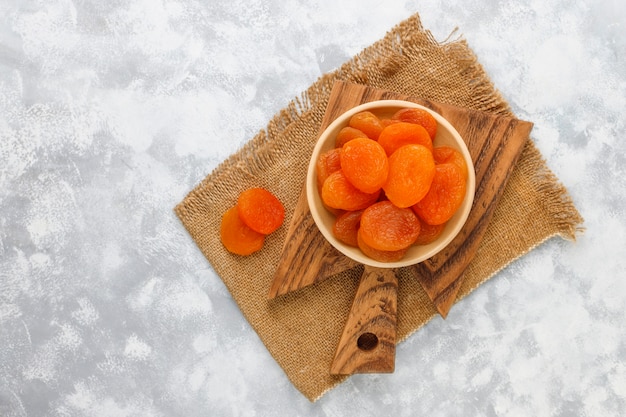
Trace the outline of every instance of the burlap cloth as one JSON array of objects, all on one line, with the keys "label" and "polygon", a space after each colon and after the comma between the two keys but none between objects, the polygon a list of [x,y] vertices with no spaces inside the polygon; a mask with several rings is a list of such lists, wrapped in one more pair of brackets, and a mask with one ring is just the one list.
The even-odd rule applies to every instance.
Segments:
[{"label": "burlap cloth", "polygon": [[[439,43],[422,26],[417,14],[394,27],[384,38],[367,48],[337,70],[323,76],[271,120],[267,127],[207,176],[174,210],[198,246],[224,282],[246,318],[294,385],[312,402],[345,378],[329,375],[329,369],[362,272],[357,268],[330,278],[318,284],[269,301],[267,295],[296,202],[303,186],[308,162],[334,81],[340,79],[440,102],[513,117],[508,105],[495,89],[465,41],[459,38]],[[476,256],[468,268],[458,299],[462,298],[512,261],[554,236],[573,240],[583,221],[565,189],[547,167],[537,148],[529,140],[507,186]],[[285,225],[267,238],[263,249],[250,257],[235,256],[226,251],[220,242],[219,230],[222,213],[235,204],[239,192],[250,187],[264,187],[276,194],[286,207]],[[400,343],[436,314],[436,310],[411,273],[402,269],[399,281],[397,334]]]}]

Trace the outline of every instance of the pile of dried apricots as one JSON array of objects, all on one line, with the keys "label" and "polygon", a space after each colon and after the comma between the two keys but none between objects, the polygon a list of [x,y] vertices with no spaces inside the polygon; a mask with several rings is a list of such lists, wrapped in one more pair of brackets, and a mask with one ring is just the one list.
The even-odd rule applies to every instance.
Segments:
[{"label": "pile of dried apricots", "polygon": [[335,147],[321,154],[316,162],[317,186],[323,202],[327,209],[336,216],[333,232],[336,238],[348,245],[358,247],[367,256],[380,262],[392,262],[401,260],[412,245],[424,245],[435,241],[444,229],[446,223],[460,207],[465,196],[468,169],[462,154],[456,149],[446,146],[433,147],[433,143],[437,130],[437,121],[428,111],[416,108],[403,108],[394,113],[390,118],[380,118],[369,110],[352,115],[348,125],[340,130],[335,139]]},{"label": "pile of dried apricots", "polygon": [[249,188],[239,194],[236,205],[227,210],[222,217],[220,231],[220,236],[222,243],[228,251],[240,255],[249,255],[259,250],[263,247],[266,236],[272,233],[280,227],[284,221],[285,211],[283,205],[278,198],[269,191],[263,188]]}]

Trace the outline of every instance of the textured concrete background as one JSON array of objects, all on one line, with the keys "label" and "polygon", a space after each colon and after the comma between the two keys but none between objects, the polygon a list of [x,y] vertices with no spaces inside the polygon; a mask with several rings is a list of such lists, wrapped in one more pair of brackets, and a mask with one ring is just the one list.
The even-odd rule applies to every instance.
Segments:
[{"label": "textured concrete background", "polygon": [[[412,1],[128,0],[0,0],[0,416],[449,416],[618,416],[626,410],[626,260],[626,131],[624,119],[626,112],[626,8],[621,1]],[[446,320],[436,319],[399,346],[395,374],[354,376],[313,405],[294,389],[242,316],[218,277],[185,232],[172,209],[205,175],[253,136],[278,111],[325,72],[334,69],[413,13],[420,11],[424,25],[441,41],[457,27],[519,117],[534,122],[533,137],[553,170],[566,185],[586,221],[586,232],[574,243],[553,239],[520,259],[458,304]]]}]

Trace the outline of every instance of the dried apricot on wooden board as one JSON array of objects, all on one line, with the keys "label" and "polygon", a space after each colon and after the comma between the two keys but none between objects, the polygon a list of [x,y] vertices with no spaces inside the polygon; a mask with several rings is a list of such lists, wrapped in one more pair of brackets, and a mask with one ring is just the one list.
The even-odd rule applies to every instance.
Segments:
[{"label": "dried apricot on wooden board", "polygon": [[360,190],[366,193],[373,193],[379,190],[386,182],[389,169],[389,165],[387,156],[382,146],[375,141],[365,138],[356,138],[345,144],[341,150],[340,157],[341,168],[344,174],[351,184]]},{"label": "dried apricot on wooden board", "polygon": [[240,193],[237,202],[240,217],[246,225],[257,232],[267,235],[273,232],[281,226],[283,222],[285,214],[284,207],[278,198],[264,188],[250,188]]},{"label": "dried apricot on wooden board", "polygon": [[333,226],[333,233],[335,237],[346,244],[354,247],[358,247],[357,236],[358,230],[360,225],[360,221],[363,210],[359,210],[357,211],[350,211],[342,214],[337,217]]},{"label": "dried apricot on wooden board", "polygon": [[377,140],[383,128],[383,126],[379,118],[374,113],[367,111],[363,111],[353,115],[349,121],[349,126],[359,130],[363,132],[371,139]]},{"label": "dried apricot on wooden board", "polygon": [[264,244],[265,235],[255,231],[246,225],[241,219],[236,205],[225,212],[222,217],[220,229],[220,236],[222,243],[228,251],[235,254],[247,256],[261,249]]},{"label": "dried apricot on wooden board", "polygon": [[387,180],[383,188],[388,199],[396,205],[404,208],[413,206],[423,198],[429,190],[435,171],[435,163],[431,152],[425,147],[421,145],[404,145],[394,152],[389,158],[389,172]]},{"label": "dried apricot on wooden board", "polygon": [[429,112],[423,109],[413,108],[405,108],[397,111],[392,117],[392,119],[420,125],[426,129],[433,141],[437,131],[437,122],[434,116]]},{"label": "dried apricot on wooden board", "polygon": [[383,201],[371,205],[364,210],[361,216],[359,233],[366,244],[374,249],[386,251],[394,251],[405,249],[414,243],[419,234],[421,225],[416,215],[411,209],[398,207],[389,201]]},{"label": "dried apricot on wooden board", "polygon": [[403,145],[412,144],[419,144],[425,146],[432,152],[433,147],[432,140],[429,134],[423,126],[417,124],[402,122],[397,122],[384,128],[379,137],[378,142],[384,149],[388,156]]},{"label": "dried apricot on wooden board", "polygon": [[322,200],[326,206],[336,209],[351,211],[361,210],[367,207],[376,201],[379,197],[380,191],[373,193],[366,193],[361,191],[351,184],[344,174],[342,169],[331,174],[326,180],[323,185],[321,194]]},{"label": "dried apricot on wooden board", "polygon": [[466,191],[466,179],[461,170],[456,164],[450,163],[436,165],[435,170],[435,174],[430,189],[424,198],[412,207],[416,214],[425,222],[431,225],[436,225],[445,223],[454,215],[461,205],[464,199]]}]

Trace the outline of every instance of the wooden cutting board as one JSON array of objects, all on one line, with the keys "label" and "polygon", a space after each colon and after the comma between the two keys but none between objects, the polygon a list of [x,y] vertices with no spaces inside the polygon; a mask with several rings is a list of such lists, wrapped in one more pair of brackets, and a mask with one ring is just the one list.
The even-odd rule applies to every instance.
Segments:
[{"label": "wooden cutting board", "polygon": [[[325,114],[320,127],[320,133],[337,117],[352,107],[370,101],[392,99],[411,101],[427,107],[439,113],[453,125],[465,141],[473,161],[476,175],[476,190],[472,209],[464,227],[455,239],[439,254],[421,263],[407,268],[413,268],[418,280],[442,317],[446,317],[463,282],[463,273],[476,253],[509,177],[532,128],[531,123],[515,119],[424,100],[366,86],[338,81],[333,86]],[[395,350],[397,291],[397,277],[395,271],[366,266],[335,354],[331,369],[331,374],[346,374],[376,372],[394,372]],[[269,291],[270,299],[319,282],[336,274],[360,265],[342,254],[327,242],[316,226],[308,208],[305,188],[303,187],[289,226],[280,260]]]},{"label": "wooden cutting board", "polygon": [[[333,86],[325,114],[320,127],[320,133],[338,116],[354,106],[375,100],[392,99],[411,101],[427,107],[439,113],[451,123],[465,140],[474,163],[476,175],[476,192],[472,208],[466,224],[457,237],[438,255],[413,267],[421,284],[441,315],[445,318],[455,300],[463,279],[463,273],[475,254],[514,166],[532,129],[532,123],[516,119],[425,100],[362,85],[338,81]],[[357,266],[358,264],[340,253],[327,242],[317,228],[310,213],[306,199],[304,186],[295,210],[286,237],[281,258],[269,291],[269,297],[273,298],[316,283],[336,274]]]}]

